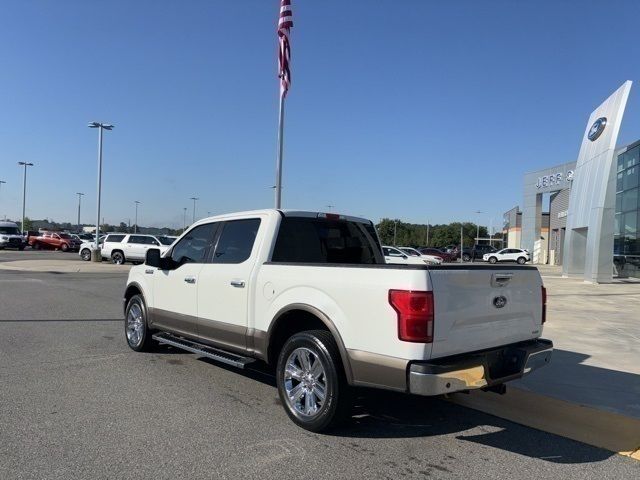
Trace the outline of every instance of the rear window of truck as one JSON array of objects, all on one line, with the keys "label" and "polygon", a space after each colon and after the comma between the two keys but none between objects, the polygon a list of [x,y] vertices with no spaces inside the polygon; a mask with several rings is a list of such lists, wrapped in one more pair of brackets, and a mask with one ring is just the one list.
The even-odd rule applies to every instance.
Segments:
[{"label": "rear window of truck", "polygon": [[351,221],[320,218],[294,217],[284,217],[281,223],[272,258],[272,262],[303,263],[374,264],[385,264],[374,227],[370,224]]}]

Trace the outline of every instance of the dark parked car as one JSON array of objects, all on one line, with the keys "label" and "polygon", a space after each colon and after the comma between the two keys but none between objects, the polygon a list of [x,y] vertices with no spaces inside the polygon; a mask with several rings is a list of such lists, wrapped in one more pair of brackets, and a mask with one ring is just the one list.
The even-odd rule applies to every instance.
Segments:
[{"label": "dark parked car", "polygon": [[471,257],[474,259],[478,259],[482,260],[483,255],[490,253],[496,252],[497,250],[496,248],[490,245],[484,244],[475,244],[471,252]]},{"label": "dark parked car", "polygon": [[444,262],[450,262],[455,259],[454,255],[448,253],[443,250],[432,247],[423,247],[418,249],[419,252],[426,255],[433,255],[438,256],[442,258]]}]

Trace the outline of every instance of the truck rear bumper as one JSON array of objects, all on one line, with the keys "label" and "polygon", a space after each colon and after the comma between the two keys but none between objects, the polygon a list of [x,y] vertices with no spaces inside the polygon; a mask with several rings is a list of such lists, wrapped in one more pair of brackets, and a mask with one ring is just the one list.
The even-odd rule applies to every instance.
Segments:
[{"label": "truck rear bumper", "polygon": [[473,353],[460,355],[427,361],[411,362],[408,367],[408,380],[409,392],[417,395],[432,396],[466,390],[483,388],[498,385],[519,378],[532,371],[546,365],[550,362],[554,344],[549,340],[537,339]]}]

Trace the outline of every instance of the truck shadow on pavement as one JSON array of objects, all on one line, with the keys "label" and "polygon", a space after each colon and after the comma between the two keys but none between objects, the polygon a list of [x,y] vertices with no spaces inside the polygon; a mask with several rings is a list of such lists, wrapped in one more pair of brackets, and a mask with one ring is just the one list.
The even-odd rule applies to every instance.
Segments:
[{"label": "truck shadow on pavement", "polygon": [[640,419],[640,375],[586,364],[584,362],[591,357],[587,354],[559,349],[555,349],[549,366],[534,372],[530,375],[514,383],[520,388],[545,395],[580,404]]},{"label": "truck shadow on pavement", "polygon": [[[382,439],[423,438],[454,435],[456,440],[473,443],[555,463],[569,464],[597,462],[612,457],[614,453],[555,435],[526,427],[474,410],[451,403],[442,398],[413,396],[401,393],[357,387],[351,419],[342,427],[326,434],[334,437]],[[205,358],[199,358],[202,361],[274,388],[274,403],[281,408],[273,372],[261,363],[253,364],[242,371]]]},{"label": "truck shadow on pavement", "polygon": [[458,434],[454,438],[466,442],[470,442],[556,463],[585,463],[602,461],[614,455],[613,453],[552,434],[533,429],[471,409],[451,403],[444,398],[415,396],[391,392],[364,389],[359,391],[350,427],[336,432],[335,435],[365,438],[387,438],[432,437],[442,435]]}]

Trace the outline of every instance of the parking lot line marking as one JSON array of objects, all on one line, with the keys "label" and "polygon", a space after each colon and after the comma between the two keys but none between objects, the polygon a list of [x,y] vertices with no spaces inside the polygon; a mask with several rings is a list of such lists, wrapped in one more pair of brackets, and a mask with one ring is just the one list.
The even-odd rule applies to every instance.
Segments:
[{"label": "parking lot line marking", "polygon": [[493,393],[474,391],[469,394],[454,394],[450,399],[454,403],[477,410],[533,428],[558,435],[624,455],[635,460],[640,460],[640,419],[598,409],[511,387],[506,395],[497,395]]},{"label": "parking lot line marking", "polygon": [[11,323],[34,322],[88,322],[121,322],[124,320],[121,318],[117,319],[18,319],[0,320],[0,323]]}]

